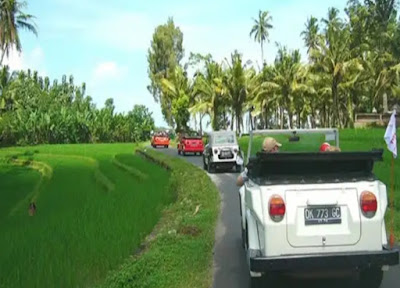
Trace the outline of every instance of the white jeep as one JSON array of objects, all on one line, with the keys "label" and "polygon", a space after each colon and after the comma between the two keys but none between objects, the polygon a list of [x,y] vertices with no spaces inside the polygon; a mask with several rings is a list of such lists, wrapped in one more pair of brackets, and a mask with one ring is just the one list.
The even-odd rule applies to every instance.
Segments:
[{"label": "white jeep", "polygon": [[[399,250],[388,247],[384,217],[388,202],[385,184],[378,180],[373,172],[374,161],[381,161],[383,150],[374,150],[367,152],[281,152],[273,154],[251,151],[255,136],[265,134],[289,134],[294,131],[286,130],[250,131],[249,148],[246,163],[247,175],[249,179],[239,190],[242,236],[243,246],[246,252],[250,275],[250,287],[261,287],[266,282],[270,283],[278,275],[287,273],[292,274],[323,273],[329,271],[353,271],[357,281],[364,287],[378,288],[383,278],[383,271],[399,263]],[[296,131],[297,135],[315,133],[324,133],[338,144],[338,131],[334,129],[305,129]]]},{"label": "white jeep", "polygon": [[207,141],[203,154],[203,168],[209,172],[209,173],[213,172],[217,169],[230,169],[234,168],[236,172],[240,172],[242,168],[243,164],[243,157],[234,131],[229,131],[223,130],[221,131],[215,131],[208,134]]}]

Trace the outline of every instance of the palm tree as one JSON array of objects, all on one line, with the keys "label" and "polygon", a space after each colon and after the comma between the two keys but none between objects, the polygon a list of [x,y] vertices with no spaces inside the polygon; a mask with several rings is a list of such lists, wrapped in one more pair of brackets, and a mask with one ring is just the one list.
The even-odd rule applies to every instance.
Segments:
[{"label": "palm tree", "polygon": [[26,13],[21,10],[27,6],[27,4],[25,1],[21,2],[17,0],[0,0],[0,47],[2,52],[0,60],[0,66],[2,63],[5,55],[8,57],[10,51],[14,46],[18,52],[22,52],[22,47],[21,42],[19,36],[19,30],[24,29],[31,32],[37,36],[38,34],[35,26],[36,26],[33,22],[34,16]]},{"label": "palm tree", "polygon": [[210,60],[205,62],[205,71],[202,73],[197,73],[193,89],[193,94],[202,99],[191,108],[191,112],[195,112],[195,111],[209,115],[211,122],[212,130],[220,130],[220,116],[224,113],[227,90],[223,82],[224,74],[221,65],[212,60]]},{"label": "palm tree", "polygon": [[310,53],[311,50],[317,48],[318,40],[317,42],[318,30],[319,30],[318,21],[316,17],[311,16],[307,21],[305,25],[305,30],[301,32],[300,36],[303,36],[303,39],[307,48],[307,53]]},{"label": "palm tree", "polygon": [[258,20],[253,18],[254,24],[250,32],[250,37],[254,36],[254,41],[260,43],[261,47],[261,52],[262,64],[264,67],[264,56],[263,45],[265,41],[269,41],[269,30],[273,28],[273,25],[271,24],[272,18],[268,11],[263,11],[259,10]]},{"label": "palm tree", "polygon": [[341,94],[339,90],[342,83],[351,82],[358,76],[358,72],[362,71],[362,66],[357,58],[353,58],[350,47],[351,35],[349,28],[345,26],[337,16],[337,9],[330,9],[328,15],[328,20],[323,20],[326,24],[325,35],[319,35],[318,44],[319,48],[310,50],[312,57],[316,60],[314,67],[316,71],[328,74],[330,79],[330,83],[326,83],[331,90],[331,94],[333,105],[332,107],[333,125],[342,127],[342,122],[340,118],[340,111],[343,103],[340,98]]}]

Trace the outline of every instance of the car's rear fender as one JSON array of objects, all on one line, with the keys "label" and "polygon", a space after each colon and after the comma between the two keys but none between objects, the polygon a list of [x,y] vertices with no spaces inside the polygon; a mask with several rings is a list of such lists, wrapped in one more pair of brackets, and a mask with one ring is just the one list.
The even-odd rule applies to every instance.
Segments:
[{"label": "car's rear fender", "polygon": [[239,203],[241,214],[241,225],[242,229],[245,229],[246,219],[244,211],[245,211],[245,188],[243,185],[239,190]]},{"label": "car's rear fender", "polygon": [[242,189],[244,196],[245,203],[244,206],[246,212],[245,216],[246,216],[247,227],[248,231],[247,232],[249,236],[249,249],[260,250],[261,248],[259,234],[260,236],[260,230],[259,228],[262,224],[263,215],[263,211],[261,197],[261,191],[258,186],[253,186],[249,180],[245,185],[245,189]]},{"label": "car's rear fender", "polygon": [[251,210],[247,209],[246,212],[246,218],[248,241],[248,245],[247,249],[250,250],[260,251],[261,250],[258,227],[257,226],[257,217]]}]

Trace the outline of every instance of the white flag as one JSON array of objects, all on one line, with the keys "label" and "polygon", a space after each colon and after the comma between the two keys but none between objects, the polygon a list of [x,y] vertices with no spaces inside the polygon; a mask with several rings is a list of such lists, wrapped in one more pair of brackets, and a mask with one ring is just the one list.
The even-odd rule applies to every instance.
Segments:
[{"label": "white flag", "polygon": [[397,148],[396,129],[396,110],[394,110],[390,118],[384,137],[384,139],[387,145],[388,150],[392,152],[395,159],[397,156]]}]

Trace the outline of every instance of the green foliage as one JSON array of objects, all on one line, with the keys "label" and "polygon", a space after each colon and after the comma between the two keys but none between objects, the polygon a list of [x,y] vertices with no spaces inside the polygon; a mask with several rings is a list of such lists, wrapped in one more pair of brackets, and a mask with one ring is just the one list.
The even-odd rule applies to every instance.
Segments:
[{"label": "green foliage", "polygon": [[4,0],[0,2],[0,45],[1,53],[0,66],[2,63],[5,55],[8,56],[11,49],[15,47],[17,51],[22,52],[22,47],[19,35],[19,30],[23,29],[33,33],[37,36],[36,26],[33,22],[34,16],[26,13],[22,11],[27,5],[26,1],[10,0]]},{"label": "green foliage", "polygon": [[[215,130],[231,128],[240,133],[243,129],[244,120],[247,112],[250,129],[258,128],[329,127],[354,127],[356,113],[370,113],[375,110],[380,113],[384,112],[400,101],[400,51],[399,47],[400,31],[400,22],[397,18],[397,6],[394,0],[370,0],[366,1],[350,0],[345,9],[346,17],[341,18],[339,10],[333,7],[329,8],[326,18],[319,20],[311,15],[306,21],[304,31],[300,34],[308,51],[308,63],[302,63],[298,48],[291,51],[277,43],[279,48],[274,63],[262,66],[261,71],[257,71],[242,59],[238,51],[233,52],[229,60],[224,63],[216,63],[210,54],[192,53],[187,64],[196,71],[192,79],[187,79],[190,85],[184,88],[184,95],[189,96],[189,112],[202,131],[202,120],[205,115],[210,116],[210,126]],[[273,28],[270,12],[260,10],[257,19],[253,19],[250,34],[260,45],[263,53],[263,42],[269,42],[269,30]],[[163,92],[170,105],[161,105],[172,117],[172,102],[171,93]],[[171,82],[171,72],[167,80]]]},{"label": "green foliage", "polygon": [[[0,287],[91,287],[103,282],[106,274],[109,270],[118,269],[121,263],[135,253],[144,239],[152,230],[159,219],[164,205],[172,201],[173,194],[169,185],[170,173],[160,167],[132,154],[133,146],[125,144],[85,145],[50,145],[38,147],[39,152],[29,156],[24,156],[25,148],[3,149],[0,155],[2,160],[9,155],[15,155],[23,161],[27,157],[33,157],[34,161],[51,166],[52,174],[46,185],[41,186],[39,196],[36,200],[37,212],[32,218],[28,216],[28,204],[31,198],[25,203],[25,198],[36,186],[43,174],[37,170],[8,164],[4,161],[0,164],[0,189],[1,193],[0,226],[1,235],[0,242]],[[95,174],[103,175],[101,181],[105,179],[113,184],[113,189],[107,189],[97,181]],[[10,215],[16,206],[18,211]],[[116,158],[120,166],[114,163]]]},{"label": "green foliage", "polygon": [[270,41],[269,40],[269,30],[273,28],[273,27],[272,23],[271,25],[272,17],[268,11],[263,11],[259,10],[258,19],[253,19],[254,23],[254,24],[250,32],[250,36],[254,36],[254,40],[259,43],[260,43],[261,47],[261,51],[262,57],[261,62],[263,66],[264,64],[264,55],[263,46],[264,42]]},{"label": "green foliage", "polygon": [[148,69],[148,73],[151,83],[148,87],[148,89],[153,96],[154,100],[161,103],[162,112],[167,123],[171,126],[174,124],[174,119],[170,109],[172,100],[167,96],[162,93],[162,79],[170,79],[170,74],[174,72],[175,68],[180,65],[180,62],[184,54],[184,50],[182,45],[183,39],[183,34],[179,28],[175,26],[173,19],[169,18],[167,23],[163,25],[159,25],[155,30],[151,43],[151,47],[149,49],[147,58],[149,67]]},{"label": "green foliage", "polygon": [[217,220],[219,208],[219,194],[216,187],[208,176],[199,168],[185,161],[154,151],[145,152],[158,161],[162,161],[172,168],[170,187],[177,195],[176,202],[168,206],[155,232],[148,237],[141,255],[128,260],[116,271],[109,274],[105,283],[99,287],[116,288],[128,287],[147,288],[153,287],[168,288],[187,288],[191,287],[202,288],[211,287],[213,269],[212,262],[212,252],[215,240],[215,225]]},{"label": "green foliage", "polygon": [[5,146],[14,145],[28,145],[66,143],[126,142],[139,142],[149,139],[150,133],[154,128],[154,121],[151,113],[144,105],[136,105],[127,114],[115,113],[113,99],[106,99],[104,108],[98,109],[92,102],[92,98],[85,95],[86,85],[75,86],[73,76],[68,78],[64,75],[60,84],[55,80],[51,86],[49,79],[38,76],[37,72],[23,71],[10,75],[8,67],[6,65],[0,72],[1,85],[0,104],[0,129],[1,145]]},{"label": "green foliage", "polygon": [[176,124],[176,131],[183,131],[187,129],[187,122],[188,122],[190,118],[190,114],[188,110],[189,108],[189,98],[185,93],[178,98],[175,98],[172,103],[172,113],[174,117]]}]

